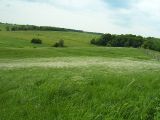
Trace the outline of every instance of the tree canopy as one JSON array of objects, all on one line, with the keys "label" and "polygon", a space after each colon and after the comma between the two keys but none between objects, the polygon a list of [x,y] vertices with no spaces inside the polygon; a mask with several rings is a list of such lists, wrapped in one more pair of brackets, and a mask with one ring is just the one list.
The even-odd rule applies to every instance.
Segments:
[{"label": "tree canopy", "polygon": [[123,35],[124,34],[120,35],[104,34],[103,35],[96,39],[92,39],[91,41],[91,45],[92,44],[99,46],[104,46],[119,47],[132,47],[137,48],[142,47],[146,49],[157,50],[155,51],[160,51],[160,39],[152,37],[145,38],[145,37],[129,34]]}]

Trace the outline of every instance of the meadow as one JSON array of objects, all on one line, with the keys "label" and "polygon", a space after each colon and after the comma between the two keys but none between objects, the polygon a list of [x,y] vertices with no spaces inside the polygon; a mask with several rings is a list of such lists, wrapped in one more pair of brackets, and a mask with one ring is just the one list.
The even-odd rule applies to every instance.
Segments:
[{"label": "meadow", "polygon": [[[0,42],[0,47],[12,47],[16,48],[33,47],[50,47],[56,42],[61,39],[64,39],[65,41],[65,45],[69,47],[73,47],[77,46],[82,47],[86,47],[90,46],[90,39],[93,38],[100,36],[98,35],[91,34],[85,33],[71,32],[67,32],[59,31],[61,32],[54,31],[50,32],[44,31],[14,31],[16,32],[11,31],[5,32],[7,31],[0,31],[0,37],[1,35]],[[40,38],[44,44],[36,46],[38,45],[29,44],[32,38]]]},{"label": "meadow", "polygon": [[[89,44],[91,39],[100,36],[89,33],[67,32],[58,31],[60,32],[32,31],[17,31],[13,32],[9,31],[0,31],[0,120],[160,120],[160,62],[151,55],[154,54],[159,55],[159,52],[149,51],[150,55],[146,50],[138,48],[124,48],[102,47],[98,47]],[[63,39],[65,43],[66,47],[62,48],[51,47],[58,39]],[[43,45],[34,45],[30,43],[30,39],[37,37],[43,40]]]}]

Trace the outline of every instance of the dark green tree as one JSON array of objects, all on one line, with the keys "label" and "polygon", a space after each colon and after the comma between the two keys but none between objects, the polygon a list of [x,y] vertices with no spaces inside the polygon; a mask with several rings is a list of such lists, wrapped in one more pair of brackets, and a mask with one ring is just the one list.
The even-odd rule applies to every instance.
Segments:
[{"label": "dark green tree", "polygon": [[42,40],[35,38],[31,40],[31,43],[36,44],[42,44]]},{"label": "dark green tree", "polygon": [[64,47],[64,40],[60,40],[54,44],[53,47]]}]

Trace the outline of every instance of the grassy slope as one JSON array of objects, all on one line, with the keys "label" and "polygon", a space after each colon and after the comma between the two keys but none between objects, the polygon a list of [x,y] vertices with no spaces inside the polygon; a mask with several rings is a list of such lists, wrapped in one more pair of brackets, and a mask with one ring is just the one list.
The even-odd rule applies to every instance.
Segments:
[{"label": "grassy slope", "polygon": [[[0,47],[31,47],[36,46],[30,43],[30,42],[32,38],[38,38],[42,39],[43,43],[44,44],[40,46],[49,46],[49,47],[53,45],[53,44],[61,39],[63,39],[65,43],[65,45],[69,47],[76,46],[89,46],[90,44],[90,40],[93,38],[99,36],[97,35],[85,33],[69,32],[51,32],[35,31],[19,32],[11,32],[1,31],[0,34]],[[39,47],[38,45],[37,47]]]},{"label": "grassy slope", "polygon": [[[26,47],[47,47],[47,46],[49,47],[53,45],[56,42],[62,39],[64,40],[66,46],[71,47],[80,46],[78,47],[85,46],[90,46],[90,40],[99,36],[99,35],[88,33],[71,32],[53,31],[23,31],[18,31],[12,32],[14,31],[8,31],[8,33],[5,29],[6,25],[4,24],[0,24],[0,29],[3,31],[0,31],[0,47],[21,47],[19,48]],[[34,38],[38,38],[42,40],[43,41],[43,45],[34,45],[29,42]]]},{"label": "grassy slope", "polygon": [[[158,120],[160,116],[159,112],[160,102],[160,87],[159,83],[160,77],[160,63],[152,59],[152,57],[145,54],[143,50],[130,48],[107,48],[90,46],[89,41],[92,37],[96,37],[95,35],[83,33],[59,32],[9,32],[1,31],[0,34],[0,119],[5,120],[16,120],[20,119],[35,120],[51,120],[55,119],[60,120],[88,120],[92,119],[97,120],[104,120],[102,119],[113,120],[117,119],[120,120],[128,119],[126,120]],[[31,62],[34,62],[41,66],[37,67],[21,68],[12,67],[8,68],[1,67],[2,65],[11,64],[26,65]],[[68,47],[65,48],[50,48],[53,42],[63,38]],[[37,37],[38,33],[40,38],[44,40],[44,45],[35,47],[30,43],[30,39]],[[62,65],[62,67],[44,67],[40,65],[46,64],[45,61],[51,61],[53,64]],[[76,64],[76,67],[63,66],[66,64],[72,64],[72,63]],[[93,63],[89,67],[89,63]],[[80,65],[84,63],[84,67]]]},{"label": "grassy slope", "polygon": [[101,57],[121,58],[127,57],[129,58],[146,59],[150,59],[152,58],[144,54],[143,50],[139,49],[129,48],[113,48],[95,47],[70,47],[68,48],[0,48],[0,58],[11,58],[9,59],[16,58],[45,58],[62,57],[76,57],[80,56]]}]

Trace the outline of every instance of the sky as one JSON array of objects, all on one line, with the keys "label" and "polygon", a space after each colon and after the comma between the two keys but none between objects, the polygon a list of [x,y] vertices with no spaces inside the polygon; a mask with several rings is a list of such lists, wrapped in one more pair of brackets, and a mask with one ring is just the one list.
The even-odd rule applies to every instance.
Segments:
[{"label": "sky", "polygon": [[160,37],[160,0],[0,0],[0,22],[14,23],[19,24],[27,24],[45,26],[53,26],[60,27],[69,28],[87,31],[93,32],[97,32],[117,34],[133,34],[147,36]]}]

